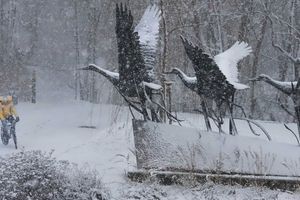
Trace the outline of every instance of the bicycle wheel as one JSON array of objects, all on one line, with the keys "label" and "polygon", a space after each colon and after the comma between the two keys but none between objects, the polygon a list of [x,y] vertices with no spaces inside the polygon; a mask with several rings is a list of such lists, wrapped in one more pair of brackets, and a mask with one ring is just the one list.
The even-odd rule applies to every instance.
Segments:
[{"label": "bicycle wheel", "polygon": [[8,145],[9,141],[9,137],[8,134],[6,134],[3,130],[2,128],[1,131],[1,138],[2,142],[4,145]]},{"label": "bicycle wheel", "polygon": [[15,149],[17,149],[17,140],[15,128],[15,124],[12,123],[12,125],[10,129],[10,135],[13,139],[15,145]]}]

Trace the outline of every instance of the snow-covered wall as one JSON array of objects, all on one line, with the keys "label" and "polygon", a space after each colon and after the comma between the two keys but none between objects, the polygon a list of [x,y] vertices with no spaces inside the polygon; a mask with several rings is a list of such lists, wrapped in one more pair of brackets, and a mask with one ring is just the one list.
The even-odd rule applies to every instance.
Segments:
[{"label": "snow-covered wall", "polygon": [[275,175],[300,176],[300,150],[299,146],[295,145],[265,141],[260,139],[242,136],[233,136],[212,132],[200,131],[196,129],[149,122],[138,121],[134,121],[134,130],[135,144],[137,152],[137,163],[139,169],[179,170],[188,171],[208,171],[246,174]]}]

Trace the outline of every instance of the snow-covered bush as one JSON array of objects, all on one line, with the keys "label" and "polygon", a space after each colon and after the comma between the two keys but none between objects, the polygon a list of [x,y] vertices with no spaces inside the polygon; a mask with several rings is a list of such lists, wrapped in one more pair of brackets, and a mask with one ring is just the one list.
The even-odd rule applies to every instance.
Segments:
[{"label": "snow-covered bush", "polygon": [[103,186],[96,172],[88,169],[81,169],[76,166],[65,161],[58,161],[52,157],[52,153],[44,153],[40,151],[29,151],[27,152],[22,152],[14,154],[6,158],[0,158],[0,199],[12,200],[21,199],[27,200],[25,199],[62,200],[60,199],[69,200],[104,200],[108,199],[109,195],[107,191]]},{"label": "snow-covered bush", "polygon": [[69,169],[67,173],[68,180],[66,183],[65,191],[64,193],[67,198],[67,199],[82,200],[88,199],[95,200],[99,199],[100,200],[107,200],[109,195],[107,191],[103,186],[103,185],[98,177],[98,173],[94,170],[90,170],[88,166],[86,166],[83,168],[78,168],[76,165],[72,165],[68,167]]}]

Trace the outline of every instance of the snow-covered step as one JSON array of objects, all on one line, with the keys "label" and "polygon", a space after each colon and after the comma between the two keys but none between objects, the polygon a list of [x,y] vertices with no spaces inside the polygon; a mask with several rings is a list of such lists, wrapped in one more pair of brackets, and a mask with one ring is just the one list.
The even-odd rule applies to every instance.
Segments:
[{"label": "snow-covered step", "polygon": [[285,190],[294,191],[299,188],[300,184],[300,177],[276,176],[267,176],[243,175],[237,174],[233,175],[229,174],[212,174],[202,173],[182,172],[160,171],[156,171],[138,170],[140,171],[128,172],[127,174],[128,178],[132,181],[138,182],[151,181],[157,181],[161,184],[166,185],[180,184],[179,185],[193,184],[197,183],[202,184],[211,181],[218,184],[231,185],[256,186],[267,187],[271,189],[278,189]]}]

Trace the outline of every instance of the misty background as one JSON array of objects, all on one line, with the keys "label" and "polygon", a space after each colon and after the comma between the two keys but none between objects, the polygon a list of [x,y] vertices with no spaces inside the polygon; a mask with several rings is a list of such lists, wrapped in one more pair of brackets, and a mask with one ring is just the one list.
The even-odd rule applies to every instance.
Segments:
[{"label": "misty background", "polygon": [[[293,117],[282,109],[280,105],[285,105],[292,110],[292,104],[287,97],[266,84],[249,82],[248,79],[264,73],[280,81],[290,81],[299,79],[300,69],[300,0],[151,0],[129,0],[125,1],[111,0],[0,0],[0,92],[2,96],[12,92],[18,96],[20,101],[31,102],[36,91],[35,101],[54,101],[58,102],[63,99],[79,99],[96,103],[104,103],[117,104],[123,103],[120,97],[109,82],[101,76],[91,72],[75,70],[90,63],[94,63],[112,71],[116,71],[118,67],[115,31],[115,3],[124,2],[132,11],[136,25],[148,5],[152,3],[158,4],[162,11],[160,38],[159,64],[156,68],[159,73],[178,67],[188,74],[193,75],[192,65],[186,55],[179,36],[183,35],[202,47],[213,56],[227,49],[238,40],[248,42],[253,49],[253,53],[239,64],[240,81],[252,87],[248,91],[238,92],[236,100],[238,104],[242,105],[252,118],[258,119],[284,121],[294,121]],[[200,108],[199,97],[185,89],[180,80],[171,75],[164,78],[174,81],[172,88],[172,101],[173,111],[193,112],[194,108]],[[236,110],[236,115],[241,114]]]}]

